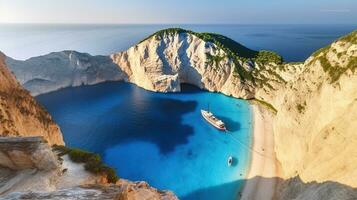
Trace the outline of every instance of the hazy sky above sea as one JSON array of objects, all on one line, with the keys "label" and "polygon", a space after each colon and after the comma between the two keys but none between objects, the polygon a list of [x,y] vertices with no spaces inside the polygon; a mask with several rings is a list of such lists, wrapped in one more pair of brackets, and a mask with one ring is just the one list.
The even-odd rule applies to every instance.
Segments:
[{"label": "hazy sky above sea", "polygon": [[0,0],[0,23],[125,23],[129,24],[134,23],[139,24],[190,23],[194,24],[198,23],[211,24],[303,24],[357,24],[357,0],[213,0],[102,0]]}]

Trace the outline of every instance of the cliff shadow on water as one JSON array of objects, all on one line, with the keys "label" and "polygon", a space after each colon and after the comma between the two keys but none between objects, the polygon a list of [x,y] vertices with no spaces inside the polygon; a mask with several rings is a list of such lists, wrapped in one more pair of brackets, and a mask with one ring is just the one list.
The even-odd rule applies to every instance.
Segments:
[{"label": "cliff shadow on water", "polygon": [[[201,189],[195,191],[181,198],[181,199],[185,200],[196,199],[235,199],[246,200],[259,199],[263,200],[268,197],[264,194],[258,194],[254,189],[252,194],[248,196],[242,197],[242,188],[237,188],[237,197],[233,198],[229,196],[224,192],[231,189],[235,189],[236,185],[250,184],[255,185],[257,189],[259,187],[256,183],[277,183],[274,199],[285,200],[292,200],[290,199],[299,200],[357,200],[357,189],[337,182],[329,181],[324,182],[320,183],[314,182],[306,183],[302,181],[300,177],[296,177],[288,179],[284,179],[276,177],[269,178],[258,176],[250,179],[242,180],[235,181],[219,185]],[[212,198],[212,194],[218,195]]]},{"label": "cliff shadow on water", "polygon": [[181,83],[180,85],[181,89],[181,93],[188,94],[195,94],[203,92],[204,90],[199,88],[198,86],[188,83]]},{"label": "cliff shadow on water", "polygon": [[[131,84],[119,82],[108,82],[102,84],[91,86],[84,86],[73,88],[68,88],[57,91],[50,94],[37,96],[37,100],[43,104],[53,115],[55,120],[61,127],[68,146],[81,148],[102,154],[104,149],[135,140],[141,140],[156,144],[159,148],[161,153],[166,154],[173,151],[177,145],[187,144],[189,136],[193,135],[193,127],[182,122],[183,115],[194,111],[198,105],[196,101],[185,101],[177,99],[165,98],[158,96],[154,96],[152,92],[146,91]],[[189,91],[199,91],[196,88]],[[147,134],[148,131],[157,134]],[[120,93],[126,95],[116,95]],[[117,136],[119,131],[120,137]]]}]

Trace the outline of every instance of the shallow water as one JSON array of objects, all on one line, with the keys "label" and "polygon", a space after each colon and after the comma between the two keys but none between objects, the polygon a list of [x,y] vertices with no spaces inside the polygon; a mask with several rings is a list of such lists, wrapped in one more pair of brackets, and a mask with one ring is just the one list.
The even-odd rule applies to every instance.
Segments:
[{"label": "shallow water", "polygon": [[[193,200],[202,199],[212,199],[233,200],[238,194],[242,186],[250,158],[250,153],[247,147],[251,145],[251,111],[249,105],[246,101],[236,99],[219,94],[206,92],[190,86],[185,86],[183,93],[171,93],[167,94],[150,92],[127,83],[114,82],[90,86],[83,86],[75,88],[69,88],[36,97],[48,110],[62,129],[66,145],[81,148],[101,154],[106,163],[116,168],[120,177],[132,180],[144,180],[156,188],[173,190],[181,199]],[[229,134],[221,132],[209,125],[200,115],[200,109],[207,108],[209,103],[211,111],[226,122]],[[226,162],[229,156],[234,156],[233,166],[229,167]]]}]

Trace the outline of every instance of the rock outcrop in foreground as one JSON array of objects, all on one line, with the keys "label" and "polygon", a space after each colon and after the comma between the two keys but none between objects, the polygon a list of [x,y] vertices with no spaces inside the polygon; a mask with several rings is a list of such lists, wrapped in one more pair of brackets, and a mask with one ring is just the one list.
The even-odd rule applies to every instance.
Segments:
[{"label": "rock outcrop in foreground", "polygon": [[37,103],[31,95],[25,90],[22,87],[17,81],[13,75],[6,66],[5,61],[5,56],[0,53],[0,136],[42,136],[51,144],[64,144],[61,132],[58,126],[54,122],[51,117],[43,107]]},{"label": "rock outcrop in foreground", "polygon": [[13,193],[3,197],[2,199],[7,200],[38,200],[61,199],[90,200],[179,200],[173,193],[169,192],[158,191],[157,189],[150,187],[147,183],[143,182],[132,182],[125,180],[121,180],[115,185],[111,185],[107,186],[101,185],[86,185],[64,189],[62,189],[50,192],[23,192]]},{"label": "rock outcrop in foreground", "polygon": [[50,192],[25,192],[13,193],[1,199],[8,200],[38,200],[61,199],[90,200],[179,200],[173,193],[169,192],[165,192],[159,191],[149,186],[144,182],[132,182],[125,180],[121,180],[115,185],[106,186],[100,185],[86,185],[65,189],[58,190]]},{"label": "rock outcrop in foreground", "polygon": [[37,190],[46,191],[53,190],[58,179],[61,173],[61,165],[56,156],[42,138],[36,137],[0,137],[0,197],[13,192],[18,192],[30,190],[34,191]]},{"label": "rock outcrop in foreground", "polygon": [[160,191],[151,187],[146,182],[132,182],[125,180],[120,180],[113,184],[107,184],[106,178],[101,174],[92,174],[86,171],[83,164],[74,162],[65,155],[59,153],[54,150],[40,137],[32,137],[0,138],[0,199],[27,199],[31,200],[48,199],[70,199],[117,200],[121,199],[132,200],[156,199],[171,200],[178,200],[173,193],[166,191]]}]

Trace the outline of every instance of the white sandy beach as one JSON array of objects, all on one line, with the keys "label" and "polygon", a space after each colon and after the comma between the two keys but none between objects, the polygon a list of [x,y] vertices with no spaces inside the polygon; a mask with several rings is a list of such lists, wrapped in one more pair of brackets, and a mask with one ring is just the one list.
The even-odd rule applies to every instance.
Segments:
[{"label": "white sandy beach", "polygon": [[246,178],[247,180],[241,193],[241,200],[268,200],[273,199],[275,194],[276,188],[278,184],[279,171],[279,164],[276,158],[274,147],[274,138],[272,126],[272,114],[268,111],[262,108],[258,105],[252,105],[253,111],[253,115],[254,125],[253,130],[253,148],[251,162],[249,171]]}]

